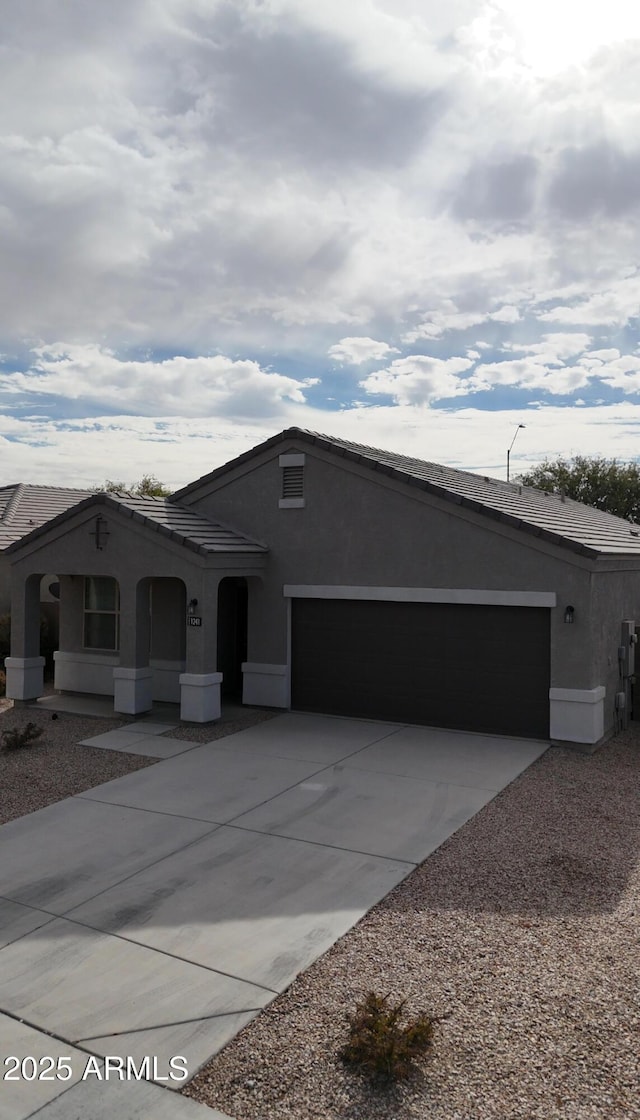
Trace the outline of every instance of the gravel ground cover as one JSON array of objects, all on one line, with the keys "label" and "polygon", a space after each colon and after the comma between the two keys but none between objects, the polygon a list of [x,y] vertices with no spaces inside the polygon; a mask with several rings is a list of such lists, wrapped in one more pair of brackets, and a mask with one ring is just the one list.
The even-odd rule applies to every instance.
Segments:
[{"label": "gravel ground cover", "polygon": [[[94,718],[58,712],[53,720],[52,713],[31,708],[14,708],[10,701],[0,698],[0,732],[32,722],[44,728],[43,736],[25,749],[13,751],[0,751],[0,824],[4,823],[128,773],[157,763],[159,759],[79,745],[81,740],[133,723],[130,718]],[[196,743],[214,741],[273,717],[277,713],[261,710],[248,709],[244,712],[239,711],[213,725],[188,725],[166,732],[168,736]]]},{"label": "gravel ground cover", "polygon": [[[640,1117],[640,988],[637,963],[640,946],[640,728],[636,724],[592,756],[553,748],[445,844],[288,989],[191,1082],[184,1093],[242,1120],[512,1120],[635,1120]],[[0,823],[157,761],[78,745],[80,739],[132,722],[126,719],[98,719],[20,709],[0,701],[0,731],[31,721],[45,726],[44,737],[26,751],[0,754]],[[393,1091],[376,1089],[343,1066],[336,1054],[347,1036],[346,1014],[370,989],[407,1001],[408,1012],[441,1015],[432,1051],[412,1079]],[[223,737],[276,714],[249,709],[211,727],[186,727],[166,733],[196,743]]]},{"label": "gravel ground cover", "polygon": [[204,743],[214,741],[256,725],[274,717],[280,713],[275,711],[248,708],[243,710],[238,708],[229,716],[223,715],[220,721],[213,724],[204,725],[186,724],[166,733],[170,737],[195,743]]},{"label": "gravel ground cover", "polygon": [[52,713],[28,708],[16,709],[5,701],[4,710],[0,710],[0,733],[15,727],[24,727],[29,721],[44,728],[43,736],[24,749],[0,752],[0,825],[11,820],[130,772],[153,764],[159,760],[79,745],[81,740],[126,725],[127,719],[100,719],[59,713],[57,719],[52,719]]},{"label": "gravel ground cover", "polygon": [[[635,725],[592,756],[553,747],[415,871],[236,1038],[186,1088],[183,1093],[241,1120],[585,1120],[633,1120],[640,1117],[640,993],[639,989],[640,867],[640,729]],[[337,1053],[348,1034],[346,1015],[369,989],[407,1002],[408,1012],[441,1015],[432,1050],[412,1079],[393,1090],[375,1089],[340,1063]]]}]

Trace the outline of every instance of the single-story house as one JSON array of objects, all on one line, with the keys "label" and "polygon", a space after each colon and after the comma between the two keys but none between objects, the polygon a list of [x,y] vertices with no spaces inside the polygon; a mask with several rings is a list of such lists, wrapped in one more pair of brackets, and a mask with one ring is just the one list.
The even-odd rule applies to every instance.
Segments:
[{"label": "single-story house", "polygon": [[626,521],[558,496],[292,427],[162,500],[100,493],[85,498],[8,547],[12,573],[12,652],[7,664],[7,695],[20,699],[36,698],[42,690],[42,662],[38,646],[38,598],[42,573],[55,571],[60,588],[60,643],[54,659],[56,689],[113,695],[115,711],[134,715],[149,710],[154,698],[179,702],[184,720],[204,722],[219,718],[221,696],[237,696],[243,703],[590,744],[609,736],[631,702],[636,617],[640,615],[640,530]]},{"label": "single-story house", "polygon": [[[37,527],[89,496],[90,490],[35,485],[20,483],[0,487],[0,617],[9,613],[11,604],[10,565],[6,550],[10,545]],[[41,582],[41,613],[46,618],[51,636],[57,636],[57,588],[50,590],[57,577],[44,575]]]}]

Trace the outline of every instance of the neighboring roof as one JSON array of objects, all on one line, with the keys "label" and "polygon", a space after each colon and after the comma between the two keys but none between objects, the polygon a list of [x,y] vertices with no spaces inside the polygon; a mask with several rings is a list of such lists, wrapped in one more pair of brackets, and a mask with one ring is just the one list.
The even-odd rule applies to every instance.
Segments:
[{"label": "neighboring roof", "polygon": [[311,444],[341,457],[419,488],[462,507],[474,510],[495,520],[584,555],[640,555],[640,528],[620,518],[581,503],[529,487],[507,482],[298,428],[289,428],[179,491],[169,500],[178,500],[264,452],[286,441]]},{"label": "neighboring roof", "polygon": [[92,491],[77,489],[19,483],[0,487],[0,551],[43,524],[89,496]]},{"label": "neighboring roof", "polygon": [[14,551],[23,544],[42,535],[50,529],[64,522],[72,513],[92,507],[111,509],[149,527],[160,534],[202,555],[221,553],[262,553],[267,551],[266,546],[218,522],[213,522],[187,507],[171,502],[166,498],[136,497],[126,494],[101,492],[87,497],[85,491],[85,499],[77,509],[64,511],[52,521],[35,529],[12,546],[10,551]]}]

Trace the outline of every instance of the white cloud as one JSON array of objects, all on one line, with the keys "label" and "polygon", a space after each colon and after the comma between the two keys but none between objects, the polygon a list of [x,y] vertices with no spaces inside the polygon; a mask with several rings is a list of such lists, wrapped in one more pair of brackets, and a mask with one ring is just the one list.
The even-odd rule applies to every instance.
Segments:
[{"label": "white cloud", "polygon": [[58,485],[91,486],[115,475],[130,482],[150,471],[176,489],[264,441],[285,426],[296,425],[421,458],[504,478],[507,448],[518,423],[527,423],[511,455],[512,473],[520,473],[548,457],[598,454],[632,460],[637,454],[640,434],[640,405],[628,401],[615,405],[561,407],[550,405],[526,410],[493,412],[471,408],[447,409],[409,405],[354,407],[339,412],[314,410],[298,404],[278,423],[241,424],[227,420],[103,416],[61,423],[45,419],[16,422],[0,415],[0,455],[4,483],[23,480]]},{"label": "white cloud", "polygon": [[528,0],[495,0],[498,7],[503,11],[513,30],[514,43],[519,50],[523,61],[534,73],[545,77],[586,61],[604,45],[640,36],[640,18],[636,9],[625,0],[613,0],[605,6],[598,4],[557,3],[557,0],[538,0],[534,8]]},{"label": "white cloud", "polygon": [[576,302],[573,306],[567,305],[560,305],[538,314],[538,319],[542,322],[553,322],[578,325],[619,327],[625,325],[629,319],[636,316],[640,302],[640,277],[625,277],[614,282],[608,288]]},{"label": "white cloud", "polygon": [[[332,344],[327,324],[352,324],[374,340],[386,315],[401,323],[411,305],[421,326],[406,329],[408,344],[484,323],[516,324],[524,308],[507,293],[520,292],[525,302],[573,270],[575,306],[557,314],[578,316],[594,287],[581,236],[564,237],[562,217],[545,213],[544,201],[558,158],[572,146],[594,141],[594,120],[612,152],[633,147],[639,109],[630,77],[638,71],[626,43],[616,48],[623,65],[594,63],[582,80],[558,78],[551,92],[503,70],[506,56],[522,51],[523,16],[469,0],[448,4],[359,0],[313,5],[304,0],[228,5],[197,0],[113,1],[110,19],[72,5],[64,17],[31,19],[28,5],[15,5],[3,25],[5,45],[0,91],[0,133],[6,137],[0,176],[5,202],[1,301],[11,337],[66,338],[121,348],[124,343],[199,349],[263,345],[281,348],[291,334],[308,346],[309,328],[319,355]],[[493,182],[491,221],[459,224],[446,210],[456,192],[481,180]],[[599,231],[599,268],[614,279],[620,260],[636,261],[636,236],[626,228]],[[513,190],[499,190],[516,168],[535,181],[524,225],[510,228]],[[597,111],[612,96],[616,107],[614,128]],[[476,33],[487,36],[484,60],[478,65]]]},{"label": "white cloud", "polygon": [[585,367],[577,366],[556,368],[550,369],[536,358],[532,357],[478,365],[470,382],[474,390],[491,389],[505,385],[528,389],[541,388],[553,395],[568,395],[589,383],[589,372]]},{"label": "white cloud", "polygon": [[603,383],[615,388],[621,389],[625,394],[635,394],[640,393],[640,356],[634,355],[625,355],[604,362],[597,371],[597,376]]},{"label": "white cloud", "polygon": [[397,349],[384,342],[380,342],[367,337],[345,337],[331,347],[328,352],[329,356],[339,363],[355,365],[374,360],[382,360],[393,353],[398,353]]},{"label": "white cloud", "polygon": [[434,311],[424,318],[420,325],[403,336],[403,342],[411,346],[419,341],[439,339],[446,332],[456,330],[464,330],[482,323],[487,318],[484,314],[473,311],[465,312],[457,310],[453,301],[447,300],[442,310]]},{"label": "white cloud", "polygon": [[[514,386],[557,397],[599,377],[616,394],[635,392],[635,369],[614,365],[635,326],[640,305],[639,128],[637,12],[618,0],[604,10],[524,0],[327,0],[322,6],[307,0],[116,0],[97,6],[73,0],[58,7],[36,1],[5,6],[0,86],[1,351],[17,356],[41,339],[40,361],[27,371],[9,356],[3,361],[4,408],[15,414],[41,406],[59,412],[124,410],[145,415],[232,415],[277,423],[305,405],[311,380],[295,374],[295,356],[303,356],[305,373],[323,370],[328,353],[337,362],[384,361],[388,367],[366,381],[367,399],[389,392],[395,401],[435,402],[481,385]],[[503,350],[514,362],[485,364],[480,376],[454,364]],[[125,361],[145,349],[166,359]],[[406,358],[392,346],[399,339],[413,352]],[[436,348],[438,359],[418,353]]]},{"label": "white cloud", "polygon": [[35,360],[30,371],[0,376],[0,390],[15,394],[56,396],[71,401],[82,401],[98,406],[140,411],[149,416],[176,415],[186,416],[221,415],[245,417],[274,416],[287,401],[301,403],[305,400],[304,389],[318,381],[308,378],[302,381],[263,369],[257,362],[245,360],[235,361],[220,355],[194,358],[178,356],[161,361],[122,360],[109,351],[94,347],[63,343],[34,349]]},{"label": "white cloud", "polygon": [[581,332],[554,332],[543,334],[540,342],[527,344],[523,343],[510,343],[504,348],[516,351],[520,351],[535,355],[540,362],[546,365],[562,365],[565,359],[583,353],[591,343],[591,336]]},{"label": "white cloud", "polygon": [[620,357],[620,351],[616,348],[609,348],[607,349],[591,350],[578,359],[578,364],[584,365],[588,368],[594,368],[601,367],[605,361],[610,361]]},{"label": "white cloud", "polygon": [[519,321],[521,317],[517,307],[510,305],[505,305],[494,312],[490,313],[489,318],[491,320],[504,323],[514,323]]},{"label": "white cloud", "polygon": [[392,361],[389,367],[373,372],[359,383],[370,394],[390,395],[400,405],[426,404],[431,401],[461,395],[469,391],[465,383],[456,375],[469,369],[473,364],[471,360],[457,357],[444,360],[422,355],[416,355]]}]

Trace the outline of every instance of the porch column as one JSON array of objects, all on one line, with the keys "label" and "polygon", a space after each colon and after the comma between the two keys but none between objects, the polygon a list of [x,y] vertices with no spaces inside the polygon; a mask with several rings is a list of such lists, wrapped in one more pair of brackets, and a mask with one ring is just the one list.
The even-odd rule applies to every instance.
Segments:
[{"label": "porch column", "polygon": [[150,579],[142,579],[134,585],[121,582],[120,587],[120,666],[113,668],[114,688],[114,711],[134,715],[149,711],[152,707],[152,670],[149,665],[150,635]]},{"label": "porch column", "polygon": [[40,575],[35,573],[26,577],[12,570],[11,578],[12,596],[11,619],[11,655],[5,659],[7,697],[18,701],[36,699],[43,694],[43,674],[45,659],[40,656]]},{"label": "porch column", "polygon": [[220,689],[222,674],[217,671],[217,624],[219,575],[205,572],[201,580],[187,582],[186,653],[185,672],[179,677],[181,697],[181,719],[189,722],[204,723],[219,719],[221,714]]}]

